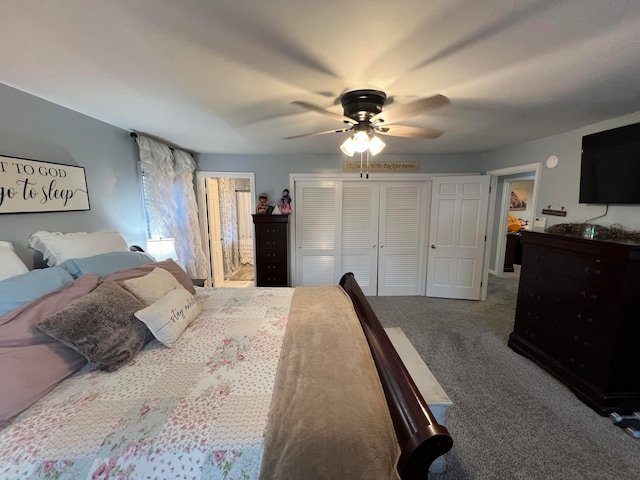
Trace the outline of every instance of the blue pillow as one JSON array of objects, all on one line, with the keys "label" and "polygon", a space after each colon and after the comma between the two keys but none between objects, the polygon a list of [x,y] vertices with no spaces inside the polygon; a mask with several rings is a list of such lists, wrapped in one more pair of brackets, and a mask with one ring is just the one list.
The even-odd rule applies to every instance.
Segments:
[{"label": "blue pillow", "polygon": [[57,290],[74,280],[70,273],[61,267],[52,267],[50,268],[38,269],[0,281],[0,316],[46,294]]},{"label": "blue pillow", "polygon": [[155,258],[144,252],[119,251],[108,253],[100,254],[88,257],[70,259],[63,262],[60,266],[68,271],[73,277],[78,278],[85,274],[96,274],[102,277],[115,272],[144,265],[155,262]]}]

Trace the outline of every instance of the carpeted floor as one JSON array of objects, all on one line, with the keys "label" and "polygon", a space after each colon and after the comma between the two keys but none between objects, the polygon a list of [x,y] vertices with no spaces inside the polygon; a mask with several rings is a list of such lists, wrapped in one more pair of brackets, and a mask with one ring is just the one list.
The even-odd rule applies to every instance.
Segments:
[{"label": "carpeted floor", "polygon": [[512,330],[517,291],[517,274],[506,278],[490,276],[487,301],[483,302],[416,297],[369,297],[369,301],[385,327],[397,326],[402,328],[454,403],[447,411],[446,425],[454,441],[453,450],[447,454],[447,472],[430,477],[435,480],[464,479],[498,480],[519,479],[554,479],[558,480],[589,479],[640,480],[640,440],[634,439],[579,401],[572,392],[535,364],[507,348],[507,337]]}]

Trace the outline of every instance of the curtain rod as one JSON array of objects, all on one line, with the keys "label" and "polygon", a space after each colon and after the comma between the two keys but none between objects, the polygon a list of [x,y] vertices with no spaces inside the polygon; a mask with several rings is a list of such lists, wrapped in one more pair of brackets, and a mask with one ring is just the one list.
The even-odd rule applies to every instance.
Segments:
[{"label": "curtain rod", "polygon": [[[171,151],[178,150],[183,151],[191,155],[195,162],[194,153],[196,153],[192,150],[186,149],[179,147],[175,146],[171,146],[166,143],[166,141],[159,140],[155,140],[166,145]],[[131,133],[130,131],[130,137],[135,139],[139,138],[137,132],[132,131]]]}]

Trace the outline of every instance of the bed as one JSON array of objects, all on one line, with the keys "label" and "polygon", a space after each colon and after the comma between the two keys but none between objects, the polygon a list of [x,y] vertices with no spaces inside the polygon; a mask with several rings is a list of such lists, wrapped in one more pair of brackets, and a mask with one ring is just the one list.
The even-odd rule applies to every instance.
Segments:
[{"label": "bed", "polygon": [[[219,289],[193,287],[186,273],[173,261],[156,262],[137,256],[135,266],[114,260],[126,255],[102,253],[108,258],[109,269],[129,267],[107,273],[95,271],[92,258],[72,261],[76,279],[0,315],[0,364],[22,348],[4,331],[29,311],[29,331],[43,340],[48,355],[77,355],[64,361],[71,373],[53,384],[37,401],[4,423],[0,433],[0,478],[188,478],[199,479],[380,478],[425,479],[431,462],[451,449],[453,442],[445,427],[438,424],[398,356],[352,273],[345,274],[337,286],[278,288]],[[110,349],[82,350],[88,334],[76,332],[87,318],[103,329],[103,316],[119,315],[127,309],[126,321],[134,323],[137,333],[120,338],[117,329],[99,333]],[[33,378],[54,367],[56,361],[41,362]],[[168,292],[157,286],[166,280],[174,285]],[[166,331],[164,325],[178,325],[180,332]],[[19,354],[13,370],[25,368]],[[0,303],[4,284],[12,280],[0,281]],[[119,299],[105,301],[104,292]],[[147,288],[153,275],[155,288]]]}]

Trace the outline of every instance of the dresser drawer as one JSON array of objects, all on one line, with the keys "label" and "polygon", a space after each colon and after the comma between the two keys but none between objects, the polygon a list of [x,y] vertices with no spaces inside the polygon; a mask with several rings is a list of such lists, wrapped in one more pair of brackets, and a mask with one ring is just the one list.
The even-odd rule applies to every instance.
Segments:
[{"label": "dresser drawer", "polygon": [[547,352],[552,356],[556,349],[554,336],[550,335],[550,330],[545,324],[545,320],[536,315],[528,315],[532,312],[527,312],[518,316],[514,330],[520,337],[541,350]]},{"label": "dresser drawer", "polygon": [[257,276],[257,286],[274,286],[281,287],[288,286],[288,281],[286,268],[284,272],[278,271],[271,271],[263,269],[259,269]]},{"label": "dresser drawer", "polygon": [[624,279],[624,266],[619,264],[594,258],[568,254],[561,251],[556,251],[528,244],[525,248],[525,257],[523,261],[526,265],[539,271],[574,279],[590,284],[614,289]]},{"label": "dresser drawer", "polygon": [[594,309],[608,312],[616,308],[622,294],[619,289],[609,288],[586,281],[581,281],[556,273],[532,267],[522,269],[519,295],[527,295],[541,305],[552,305],[558,309],[566,309],[577,306],[580,311],[590,311]]},{"label": "dresser drawer", "polygon": [[606,379],[605,373],[609,366],[602,363],[599,359],[592,356],[594,352],[586,351],[579,346],[569,346],[561,349],[562,355],[559,360],[569,370],[573,372],[583,379],[597,387],[604,387]]},{"label": "dresser drawer", "polygon": [[287,224],[256,224],[256,236],[265,237],[277,237],[286,238],[287,232]]},{"label": "dresser drawer", "polygon": [[273,250],[286,251],[287,247],[287,242],[286,238],[272,237],[258,237],[256,243],[258,253],[261,250]]},{"label": "dresser drawer", "polygon": [[258,249],[256,253],[256,260],[259,262],[267,261],[270,262],[282,262],[286,261],[287,257],[287,253],[286,249],[274,250]]}]

